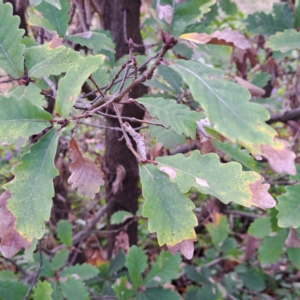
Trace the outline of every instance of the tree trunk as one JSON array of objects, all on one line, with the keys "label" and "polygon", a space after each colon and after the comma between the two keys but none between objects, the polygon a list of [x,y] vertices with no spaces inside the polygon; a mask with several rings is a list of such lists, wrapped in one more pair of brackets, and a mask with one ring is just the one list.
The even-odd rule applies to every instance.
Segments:
[{"label": "tree trunk", "polygon": [[[137,185],[139,176],[137,160],[127,147],[124,139],[120,141],[122,134],[121,132],[107,129],[105,133],[106,135],[106,147],[104,161],[104,169],[106,173],[106,184],[105,188],[107,201],[113,201],[115,205],[112,208],[108,213],[109,218],[115,212],[119,210],[125,210],[133,213],[137,212],[138,204],[137,200],[140,193]],[[135,44],[142,44],[142,39],[139,31],[140,26],[139,20],[141,0],[97,0],[102,12],[102,22],[105,29],[110,31],[116,45],[116,60],[129,53],[127,39],[131,38]],[[123,182],[123,189],[114,194],[112,191],[112,184],[116,177],[116,166],[121,165],[126,169],[126,176]],[[144,111],[134,104],[124,106],[122,115],[142,119],[144,115]],[[137,244],[137,224],[136,222],[127,227],[127,232],[130,245]],[[140,97],[147,92],[147,88],[143,85],[139,85],[130,92],[130,97],[135,98]],[[116,233],[111,233],[108,237],[108,256],[111,257],[113,248],[115,241]],[[107,118],[107,126],[115,127],[120,125],[117,119]],[[144,47],[139,47],[134,49],[137,53],[144,54]],[[124,15],[126,12],[126,27],[124,32]],[[115,229],[115,226],[109,226],[109,229]],[[130,124],[133,126],[139,126],[139,124]]]}]

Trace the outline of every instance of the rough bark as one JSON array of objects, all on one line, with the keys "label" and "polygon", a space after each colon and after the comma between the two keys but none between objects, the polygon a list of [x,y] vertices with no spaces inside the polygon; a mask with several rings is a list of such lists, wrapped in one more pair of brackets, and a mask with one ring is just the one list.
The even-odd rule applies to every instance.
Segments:
[{"label": "rough bark", "polygon": [[[105,188],[106,194],[106,200],[114,203],[113,207],[108,211],[108,217],[118,210],[124,210],[136,213],[138,206],[137,200],[140,193],[137,185],[139,177],[137,160],[127,147],[124,139],[120,141],[122,134],[118,131],[106,130],[106,147],[104,161],[104,170],[106,173],[106,184]],[[142,44],[142,39],[139,31],[140,26],[139,20],[141,0],[97,0],[102,12],[102,23],[105,29],[110,31],[116,45],[116,60],[129,53],[127,39],[131,38],[135,44]],[[121,165],[126,169],[126,176],[123,182],[123,189],[114,194],[112,191],[112,184],[116,176],[116,166]],[[142,119],[145,112],[133,103],[124,107],[122,115]],[[131,245],[137,243],[137,223],[133,223],[126,229],[129,236],[129,241]],[[130,92],[130,97],[135,98],[139,97],[147,92],[147,88],[143,85],[139,85]],[[111,257],[115,239],[117,233],[113,233],[108,236],[108,256]],[[118,119],[107,119],[107,126],[115,127],[119,126]],[[144,55],[144,47],[137,47],[134,51]],[[126,27],[125,32],[123,27],[124,17],[124,13],[126,13]],[[114,225],[108,228],[115,229]],[[131,124],[133,127],[139,125]]]}]

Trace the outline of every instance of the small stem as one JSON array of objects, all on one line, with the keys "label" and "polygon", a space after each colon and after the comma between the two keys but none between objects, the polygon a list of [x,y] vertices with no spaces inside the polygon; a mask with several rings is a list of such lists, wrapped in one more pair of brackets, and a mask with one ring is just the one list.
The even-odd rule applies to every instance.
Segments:
[{"label": "small stem", "polygon": [[94,79],[93,78],[91,74],[89,77],[89,78],[96,87],[98,91],[102,97],[105,97],[105,95],[101,90]]}]

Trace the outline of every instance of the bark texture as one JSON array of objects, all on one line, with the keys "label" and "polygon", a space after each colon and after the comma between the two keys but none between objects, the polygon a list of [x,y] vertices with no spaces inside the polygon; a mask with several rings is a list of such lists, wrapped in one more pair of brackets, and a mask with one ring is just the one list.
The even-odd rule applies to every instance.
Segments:
[{"label": "bark texture", "polygon": [[[124,139],[120,141],[122,134],[120,131],[106,130],[106,150],[104,160],[104,170],[106,174],[106,184],[105,188],[107,201],[113,201],[114,205],[107,214],[110,215],[119,210],[124,210],[136,213],[138,206],[137,200],[140,192],[137,185],[139,177],[138,166],[136,159],[127,147]],[[102,22],[104,29],[109,30],[116,44],[116,60],[129,53],[127,39],[131,38],[135,44],[142,44],[142,39],[140,33],[140,25],[139,20],[141,0],[97,0],[102,13]],[[123,189],[114,194],[112,191],[112,184],[116,177],[116,166],[121,165],[126,169],[126,176],[123,182]],[[124,106],[122,115],[142,119],[144,115],[144,111],[134,104]],[[129,236],[129,241],[131,245],[137,243],[137,223],[133,223],[126,229]],[[143,85],[139,85],[130,92],[130,97],[135,98],[140,97],[147,92],[147,88]],[[113,233],[108,236],[108,256],[111,256],[115,241],[116,233]],[[115,127],[120,125],[117,119],[107,118],[107,126]],[[144,47],[137,47],[134,51],[144,55]],[[124,16],[126,19],[126,27],[124,31]],[[110,225],[110,229],[115,229],[116,227]],[[130,124],[133,126],[139,126],[139,124]]]}]

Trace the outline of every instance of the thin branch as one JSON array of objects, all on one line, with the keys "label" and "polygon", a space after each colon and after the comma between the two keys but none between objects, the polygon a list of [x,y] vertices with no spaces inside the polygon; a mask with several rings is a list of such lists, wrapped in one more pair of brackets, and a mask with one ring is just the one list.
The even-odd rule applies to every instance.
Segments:
[{"label": "thin branch", "polygon": [[295,109],[294,109],[284,113],[274,115],[270,117],[270,119],[265,123],[271,124],[277,122],[284,122],[284,123],[290,120],[293,120],[300,119],[300,107]]},{"label": "thin branch", "polygon": [[97,128],[102,129],[109,129],[118,131],[122,131],[122,129],[118,127],[111,127],[103,125],[99,125],[89,124],[82,121],[78,121],[78,123],[84,125]]},{"label": "thin branch", "polygon": [[42,266],[42,249],[41,240],[39,240],[39,248],[40,260],[39,267],[35,276],[24,298],[24,300],[27,300],[29,296],[29,295],[33,288],[36,284],[38,280],[39,276]]},{"label": "thin branch", "polygon": [[89,78],[96,87],[99,93],[102,97],[105,97],[105,95],[101,90],[92,76],[91,74],[89,77]]}]

